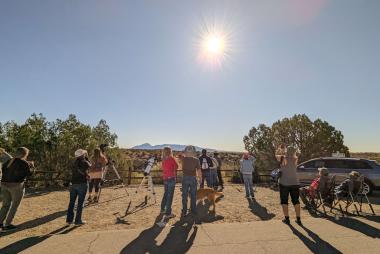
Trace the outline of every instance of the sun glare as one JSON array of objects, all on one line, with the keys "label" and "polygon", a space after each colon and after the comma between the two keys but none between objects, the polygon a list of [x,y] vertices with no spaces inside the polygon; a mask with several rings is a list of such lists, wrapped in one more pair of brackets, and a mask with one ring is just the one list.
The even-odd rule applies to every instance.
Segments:
[{"label": "sun glare", "polygon": [[205,49],[208,53],[213,54],[223,54],[224,52],[224,42],[223,38],[213,35],[212,35],[205,39]]},{"label": "sun glare", "polygon": [[229,53],[229,49],[230,47],[229,43],[229,39],[226,32],[221,27],[217,28],[214,26],[210,27],[204,26],[203,30],[200,32],[198,44],[199,49],[199,53],[198,57],[202,65],[208,68],[214,69],[219,68],[223,65]]}]

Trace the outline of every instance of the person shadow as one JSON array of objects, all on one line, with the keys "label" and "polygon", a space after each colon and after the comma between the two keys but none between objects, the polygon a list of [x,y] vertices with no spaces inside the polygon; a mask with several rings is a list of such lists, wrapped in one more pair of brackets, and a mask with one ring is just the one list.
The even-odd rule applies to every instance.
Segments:
[{"label": "person shadow", "polygon": [[[368,224],[362,221],[356,219],[352,217],[348,217],[347,215],[343,217],[339,216],[338,220],[335,216],[334,216],[327,214],[325,214],[317,210],[307,210],[310,215],[315,218],[324,218],[331,222],[332,222],[339,225],[359,232],[373,238],[380,238],[380,231],[379,229]],[[380,216],[374,216],[370,215],[372,216],[364,216],[363,218],[376,222],[380,222]]]},{"label": "person shadow", "polygon": [[251,212],[262,220],[269,220],[276,216],[272,213],[268,213],[267,208],[264,207],[254,199],[255,198],[251,199],[247,198],[249,205],[250,210],[251,208]]},{"label": "person shadow", "polygon": [[165,227],[160,227],[155,223],[157,223],[161,220],[162,216],[163,215],[160,215],[156,217],[155,221],[151,227],[142,231],[139,235],[121,250],[120,254],[129,254],[131,253],[135,254],[156,253],[158,250],[157,241],[155,240],[160,233],[161,233],[164,228]]},{"label": "person shadow", "polygon": [[194,218],[182,218],[175,223],[172,227],[170,231],[162,243],[157,249],[152,252],[153,253],[162,254],[160,253],[171,254],[182,254],[187,253],[193,244],[197,234],[198,228],[195,224]]},{"label": "person shadow", "polygon": [[3,254],[12,254],[19,253],[27,249],[44,241],[53,235],[60,234],[66,234],[76,229],[78,227],[76,226],[69,227],[68,225],[66,225],[53,231],[47,234],[40,236],[27,237],[11,244],[3,248],[2,248],[0,252]]},{"label": "person shadow", "polygon": [[197,223],[195,224],[210,223],[220,220],[222,220],[225,218],[224,217],[220,215],[215,215],[217,214],[213,211],[210,211],[211,201],[210,203],[207,199],[203,201],[199,201],[196,208],[198,216],[197,217],[195,222]]},{"label": "person shadow", "polygon": [[305,245],[312,253],[316,253],[333,254],[341,254],[342,252],[337,249],[329,243],[320,238],[319,236],[309,229],[302,225],[301,227],[308,235],[311,239],[302,234],[301,232],[296,229],[293,225],[289,224],[289,228],[292,230],[293,234],[297,236]]},{"label": "person shadow", "polygon": [[328,220],[339,225],[359,232],[373,238],[380,238],[380,231],[379,229],[361,221],[350,217],[344,216],[346,217],[340,217],[339,219],[335,219],[335,217],[331,216],[326,216],[327,220]]},{"label": "person shadow", "polygon": [[61,210],[63,211],[58,211],[48,215],[38,218],[22,223],[18,225],[17,229],[10,231],[1,231],[0,233],[0,237],[6,236],[18,232],[32,228],[36,227],[49,222],[66,215],[67,214],[67,210]]}]

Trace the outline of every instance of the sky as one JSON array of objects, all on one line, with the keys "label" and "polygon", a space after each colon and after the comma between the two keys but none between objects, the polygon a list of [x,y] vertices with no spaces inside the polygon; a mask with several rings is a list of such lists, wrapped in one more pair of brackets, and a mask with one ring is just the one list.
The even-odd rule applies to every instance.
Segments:
[{"label": "sky", "polygon": [[[185,1],[171,0],[141,1],[92,0],[70,1],[46,0],[1,0],[0,5],[0,122],[11,120],[21,123],[34,112],[43,114],[48,120],[65,119],[71,113],[76,114],[80,121],[93,125],[104,118],[117,135],[120,147],[129,147],[143,143],[160,144],[166,143],[189,144],[231,151],[242,151],[244,147],[242,140],[250,128],[261,123],[270,125],[277,120],[304,112],[312,119],[321,118],[341,130],[351,151],[380,152],[379,116],[380,76],[380,0],[249,0],[213,1],[201,0]],[[204,27],[214,27],[226,35],[226,51],[218,67],[199,58]]]}]

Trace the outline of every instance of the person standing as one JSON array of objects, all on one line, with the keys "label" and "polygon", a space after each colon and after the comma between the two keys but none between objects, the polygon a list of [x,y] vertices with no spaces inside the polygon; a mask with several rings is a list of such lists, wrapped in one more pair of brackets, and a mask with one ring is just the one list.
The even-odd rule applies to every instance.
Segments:
[{"label": "person standing", "polygon": [[[91,202],[91,201],[98,202],[99,195],[98,197],[98,195],[102,178],[103,177],[104,167],[107,165],[108,161],[99,148],[94,149],[94,156],[92,161],[92,165],[89,171],[90,180],[89,185],[89,192],[88,201]],[[95,186],[95,195],[93,199],[92,198],[92,191]]]},{"label": "person standing", "polygon": [[219,154],[216,150],[214,153],[214,157],[216,160],[218,164],[217,169],[217,181],[218,185],[220,188],[220,190],[223,190],[224,188],[224,183],[221,172],[222,162],[221,157],[220,159]]},{"label": "person standing", "polygon": [[246,194],[246,198],[250,198],[248,199],[254,198],[253,183],[252,175],[254,170],[254,168],[255,158],[247,153],[244,153],[242,159],[240,163],[240,171],[242,174],[245,187]]},{"label": "person standing", "polygon": [[205,149],[202,150],[202,154],[199,158],[199,160],[201,167],[202,177],[200,185],[200,188],[204,188],[204,182],[206,179],[207,185],[208,187],[212,188],[213,184],[212,185],[211,168],[213,167],[213,163],[210,157],[208,156],[207,155],[207,150]]},{"label": "person standing", "polygon": [[190,209],[193,216],[197,216],[196,208],[196,204],[197,182],[197,177],[198,179],[202,176],[200,163],[199,159],[195,157],[196,153],[195,147],[190,145],[185,148],[184,153],[184,157],[181,157],[182,163],[183,176],[182,185],[182,210],[181,217],[187,216],[187,200],[190,193]]},{"label": "person standing", "polygon": [[74,217],[74,208],[76,200],[78,199],[76,212],[74,224],[79,225],[84,224],[84,221],[82,221],[82,215],[83,205],[87,191],[88,181],[90,177],[88,175],[91,164],[87,157],[87,151],[82,149],[75,150],[75,160],[74,165],[72,169],[71,185],[70,190],[70,199],[67,214],[66,222],[69,224],[73,223]]},{"label": "person standing", "polygon": [[14,157],[6,162],[2,166],[1,193],[3,198],[3,202],[2,207],[0,211],[0,225],[3,230],[10,230],[18,228],[15,225],[11,224],[23,197],[25,189],[24,183],[27,177],[32,175],[34,166],[32,162],[28,162],[27,158],[29,154],[29,150],[24,147],[19,147],[16,151]]},{"label": "person standing", "polygon": [[210,157],[212,161],[213,165],[214,166],[210,167],[210,176],[211,186],[209,186],[215,190],[217,190],[218,186],[218,182],[217,169],[219,165],[218,162],[215,157]]},{"label": "person standing", "polygon": [[280,191],[280,199],[283,212],[284,216],[283,222],[286,224],[290,224],[289,214],[288,209],[288,199],[290,194],[292,203],[295,209],[296,215],[296,223],[301,225],[300,210],[300,204],[299,199],[300,193],[299,188],[300,186],[297,171],[298,158],[296,154],[296,149],[292,146],[287,147],[285,156],[281,154],[276,156],[279,161],[281,160],[280,173],[279,183]]},{"label": "person standing", "polygon": [[172,204],[174,195],[178,165],[176,161],[173,156],[172,150],[169,146],[162,149],[162,167],[163,175],[164,189],[164,193],[163,198],[161,204],[161,213],[165,215],[166,219],[174,218],[176,216],[172,212]]}]

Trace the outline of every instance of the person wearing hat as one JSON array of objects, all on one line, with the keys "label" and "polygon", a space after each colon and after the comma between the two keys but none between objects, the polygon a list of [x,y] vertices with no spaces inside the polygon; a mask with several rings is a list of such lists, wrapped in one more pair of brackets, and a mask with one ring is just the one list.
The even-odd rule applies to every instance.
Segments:
[{"label": "person wearing hat", "polygon": [[[88,156],[87,151],[82,149],[75,150],[75,160],[74,165],[72,169],[71,183],[70,190],[70,199],[67,214],[66,222],[69,224],[74,223],[77,225],[85,224],[82,220],[82,214],[83,206],[88,186],[89,175],[88,175],[91,164],[86,156]],[[77,209],[75,217],[75,222],[74,219],[74,211],[75,203],[78,198]]]},{"label": "person wearing hat", "polygon": [[219,156],[219,154],[216,150],[214,153],[214,157],[217,162],[218,166],[217,164],[217,183],[220,188],[220,190],[223,190],[224,188],[224,183],[221,173],[222,160],[221,159]]},{"label": "person wearing hat", "polygon": [[25,188],[24,187],[24,182],[28,176],[32,175],[34,166],[32,162],[26,161],[29,154],[29,149],[23,147],[19,147],[16,151],[13,158],[2,164],[1,194],[3,198],[2,203],[2,207],[0,211],[0,225],[3,230],[10,230],[18,228],[11,224],[23,197]]},{"label": "person wearing hat", "polygon": [[183,172],[182,187],[182,210],[181,217],[187,216],[187,199],[190,192],[190,209],[192,214],[196,217],[196,204],[197,182],[198,177],[198,181],[201,176],[201,167],[199,159],[195,157],[196,155],[196,150],[194,146],[190,145],[185,148],[184,153],[184,157],[181,157],[182,167]]}]

